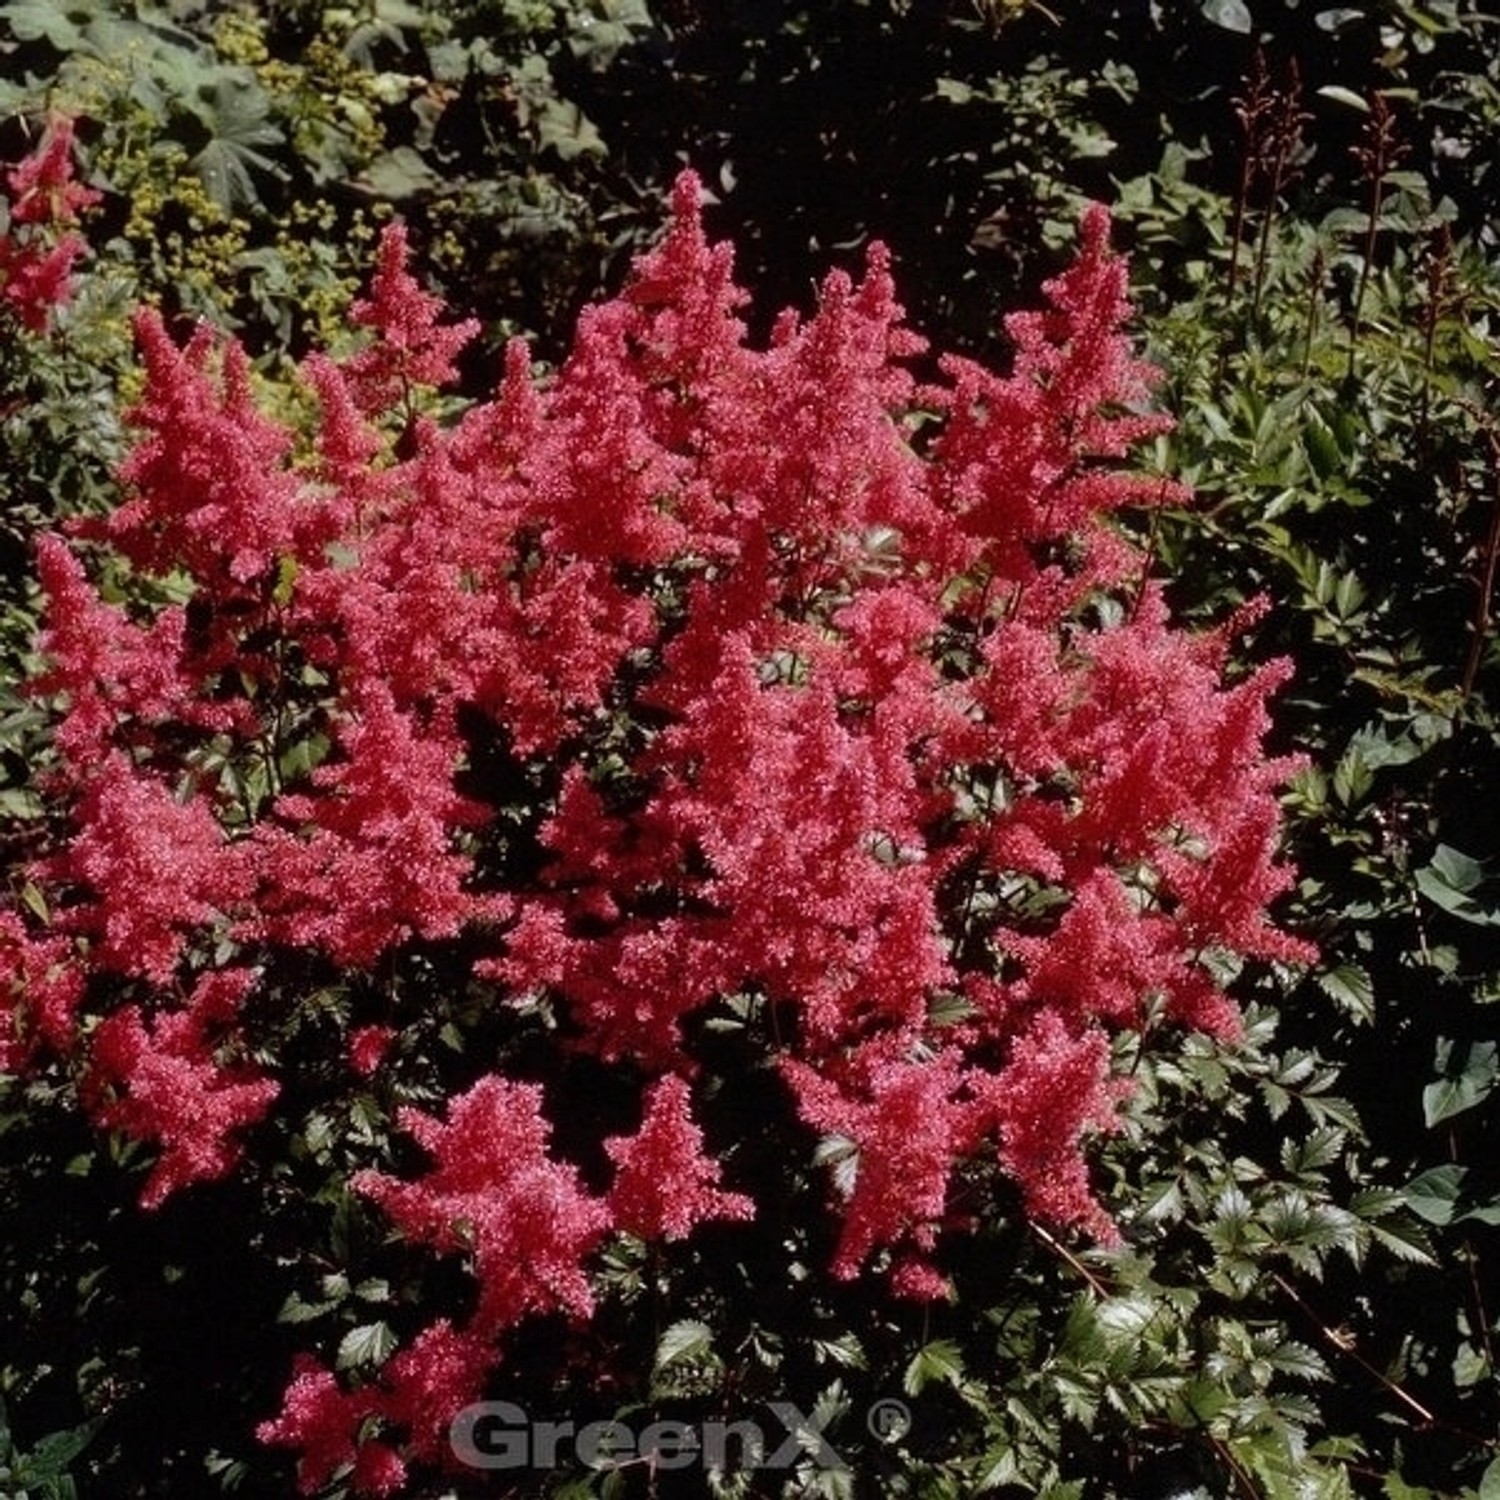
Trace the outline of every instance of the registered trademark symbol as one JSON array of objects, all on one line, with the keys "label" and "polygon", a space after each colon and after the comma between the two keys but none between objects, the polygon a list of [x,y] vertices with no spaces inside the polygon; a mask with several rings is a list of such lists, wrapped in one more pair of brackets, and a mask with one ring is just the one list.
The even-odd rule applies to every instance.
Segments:
[{"label": "registered trademark symbol", "polygon": [[866,1419],[869,1432],[879,1441],[887,1443],[896,1443],[910,1431],[912,1424],[909,1408],[901,1400],[894,1398],[883,1398],[878,1400],[869,1408]]}]

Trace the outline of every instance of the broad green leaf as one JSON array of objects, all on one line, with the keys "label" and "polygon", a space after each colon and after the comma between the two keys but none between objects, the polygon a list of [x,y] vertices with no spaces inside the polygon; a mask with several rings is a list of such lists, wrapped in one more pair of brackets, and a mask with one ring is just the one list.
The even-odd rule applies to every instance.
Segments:
[{"label": "broad green leaf", "polygon": [[227,212],[258,202],[258,194],[250,168],[280,176],[280,167],[258,148],[278,145],[284,140],[281,132],[268,118],[270,105],[267,96],[253,80],[226,69],[210,84],[199,88],[195,102],[189,106],[210,133],[210,139],[189,164],[201,179],[208,194]]},{"label": "broad green leaf", "polygon": [[403,145],[383,154],[370,163],[360,179],[376,196],[398,203],[421,194],[433,194],[442,184],[442,180],[413,147]]},{"label": "broad green leaf", "polygon": [[55,50],[66,53],[77,50],[82,41],[83,28],[100,13],[98,5],[84,0],[71,4],[63,4],[53,0],[12,0],[0,9],[0,18],[9,24],[17,39],[28,42],[45,38]]},{"label": "broad green leaf", "polygon": [[576,104],[563,99],[546,99],[537,112],[537,133],[541,149],[551,149],[564,161],[570,161],[587,154],[604,155],[606,149],[604,141],[593,124]]},{"label": "broad green leaf", "polygon": [[1479,1500],[1500,1500],[1500,1458],[1496,1458],[1489,1464],[1481,1477],[1478,1488]]},{"label": "broad green leaf", "polygon": [[29,1457],[32,1463],[55,1472],[64,1468],[84,1451],[97,1433],[106,1418],[100,1416],[78,1426],[49,1434],[40,1439],[31,1450]]},{"label": "broad green leaf", "polygon": [[1500,909],[1481,905],[1472,894],[1483,881],[1483,868],[1476,860],[1445,844],[1438,846],[1430,863],[1415,872],[1414,879],[1420,893],[1442,909],[1459,918],[1480,925],[1500,925]]},{"label": "broad green leaf", "polygon": [[1467,1174],[1463,1166],[1450,1163],[1431,1168],[1415,1177],[1404,1189],[1404,1196],[1411,1211],[1430,1224],[1441,1226],[1450,1223],[1454,1217],[1456,1202]]},{"label": "broad green leaf", "polygon": [[1459,1216],[1459,1222],[1471,1221],[1481,1223],[1491,1227],[1500,1226],[1500,1196],[1485,1203],[1468,1210]]},{"label": "broad green leaf", "polygon": [[1446,1039],[1440,1039],[1435,1065],[1440,1075],[1437,1081],[1425,1086],[1422,1097],[1425,1123],[1430,1127],[1481,1104],[1500,1079],[1500,1060],[1494,1040],[1455,1045]]}]

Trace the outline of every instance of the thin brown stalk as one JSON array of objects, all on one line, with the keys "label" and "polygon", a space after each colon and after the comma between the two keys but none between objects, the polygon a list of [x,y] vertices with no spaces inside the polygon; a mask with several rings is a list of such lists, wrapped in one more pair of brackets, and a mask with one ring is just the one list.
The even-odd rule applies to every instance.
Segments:
[{"label": "thin brown stalk", "polygon": [[1269,131],[1269,173],[1265,206],[1260,227],[1254,274],[1251,314],[1252,321],[1258,311],[1263,292],[1273,230],[1281,195],[1297,175],[1296,161],[1302,145],[1302,129],[1310,117],[1301,107],[1301,86],[1300,71],[1295,60],[1289,65],[1286,86],[1276,92]]},{"label": "thin brown stalk", "polygon": [[1452,295],[1453,271],[1453,246],[1450,226],[1444,223],[1433,232],[1426,263],[1426,296],[1423,309],[1424,374],[1420,398],[1417,430],[1419,451],[1425,458],[1429,448],[1429,425],[1432,379],[1435,369],[1438,328]]},{"label": "thin brown stalk", "polygon": [[1459,1428],[1441,1419],[1413,1395],[1359,1353],[1352,1337],[1328,1326],[1285,1277],[1273,1272],[1272,1279],[1278,1287],[1315,1327],[1326,1343],[1358,1366],[1376,1381],[1415,1416],[1425,1428],[1444,1431],[1481,1447],[1494,1447],[1493,1441]]},{"label": "thin brown stalk", "polygon": [[1101,1298],[1108,1298],[1111,1294],[1111,1289],[1092,1272],[1072,1252],[1047,1230],[1033,1222],[1030,1227],[1034,1235],[1086,1282],[1094,1293]]},{"label": "thin brown stalk", "polygon": [[1257,47],[1253,56],[1245,94],[1233,102],[1243,138],[1239,178],[1234,203],[1230,237],[1231,247],[1226,286],[1226,300],[1232,302],[1236,288],[1244,227],[1252,191],[1260,170],[1264,150],[1263,125],[1273,103],[1263,49]]},{"label": "thin brown stalk", "polygon": [[1347,373],[1352,377],[1360,331],[1363,305],[1376,254],[1381,214],[1384,206],[1387,175],[1406,152],[1398,136],[1395,117],[1384,95],[1378,91],[1373,97],[1366,126],[1352,152],[1363,172],[1369,189],[1368,216],[1359,276],[1352,310]]}]

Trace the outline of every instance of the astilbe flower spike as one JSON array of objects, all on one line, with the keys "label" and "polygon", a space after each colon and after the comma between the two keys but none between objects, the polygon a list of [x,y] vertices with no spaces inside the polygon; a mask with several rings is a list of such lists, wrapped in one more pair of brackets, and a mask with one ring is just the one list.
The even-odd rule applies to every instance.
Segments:
[{"label": "astilbe flower spike", "polygon": [[74,129],[71,119],[59,117],[51,121],[36,152],[7,171],[10,229],[0,233],[0,308],[8,308],[26,329],[37,334],[46,329],[53,310],[67,303],[72,293],[72,268],[85,249],[84,240],[72,230],[82,212],[99,200],[101,195],[73,178]]},{"label": "astilbe flower spike", "polygon": [[241,1148],[234,1133],[263,1119],[280,1086],[248,1066],[226,1067],[215,1054],[214,1038],[250,986],[251,976],[241,971],[203,979],[187,1008],[148,1019],[133,1005],[104,1018],[90,1040],[90,1071],[84,1086],[96,1124],[160,1145],[162,1152],[141,1193],[141,1206],[155,1209],[182,1186],[223,1177],[240,1160]]},{"label": "astilbe flower spike", "polygon": [[607,1199],[614,1226],[645,1240],[685,1238],[698,1223],[711,1219],[744,1220],[753,1216],[753,1202],[744,1195],[719,1190],[720,1164],[703,1154],[703,1137],[691,1118],[689,1085],[678,1076],[669,1076],[659,1081],[649,1093],[641,1126],[635,1137],[606,1139],[605,1148],[617,1170]]},{"label": "astilbe flower spike", "polygon": [[408,1183],[377,1172],[356,1173],[351,1185],[380,1205],[408,1238],[449,1254],[462,1248],[471,1251],[481,1294],[472,1324],[481,1335],[494,1335],[530,1313],[560,1309],[585,1317],[593,1307],[593,1296],[580,1264],[609,1224],[604,1206],[583,1192],[575,1172],[548,1155],[550,1129],[541,1110],[541,1090],[492,1076],[481,1080],[451,1103],[445,1122],[412,1110],[402,1111],[399,1123],[435,1158],[435,1170],[420,1182]]}]

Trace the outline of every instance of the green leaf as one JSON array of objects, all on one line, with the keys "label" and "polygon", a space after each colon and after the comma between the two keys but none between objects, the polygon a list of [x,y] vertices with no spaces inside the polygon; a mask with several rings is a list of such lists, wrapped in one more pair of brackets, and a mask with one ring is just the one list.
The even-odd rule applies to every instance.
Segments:
[{"label": "green leaf", "polygon": [[957,1386],[963,1375],[963,1355],[957,1344],[950,1340],[935,1340],[924,1346],[910,1362],[903,1376],[903,1390],[909,1396],[916,1397],[931,1382]]},{"label": "green leaf", "polygon": [[45,896],[39,887],[32,881],[27,880],[21,890],[21,901],[42,922],[50,922],[50,914]]},{"label": "green leaf", "polygon": [[1396,1472],[1386,1476],[1382,1486],[1382,1494],[1389,1500],[1434,1500],[1435,1492],[1424,1487],[1409,1485]]},{"label": "green leaf", "polygon": [[855,1141],[840,1134],[831,1134],[822,1138],[815,1149],[814,1160],[816,1165],[829,1167],[836,1190],[846,1198],[853,1194],[857,1181],[860,1157],[859,1147]]},{"label": "green leaf", "polygon": [[260,201],[250,168],[274,175],[281,175],[279,166],[257,148],[281,144],[282,133],[268,118],[270,103],[264,92],[250,79],[227,71],[199,91],[194,111],[212,137],[189,163],[214,201],[227,212]]},{"label": "green leaf", "polygon": [[1268,1361],[1274,1369],[1293,1378],[1312,1383],[1328,1381],[1331,1377],[1325,1361],[1314,1349],[1296,1340],[1289,1340],[1280,1344],[1268,1357]]},{"label": "green leaf", "polygon": [[1479,1500],[1500,1500],[1500,1458],[1496,1458],[1489,1464],[1481,1477],[1478,1488]]},{"label": "green leaf", "polygon": [[277,1315],[277,1321],[281,1323],[294,1324],[313,1321],[331,1311],[337,1306],[337,1301],[308,1302],[294,1291],[287,1297]]},{"label": "green leaf", "polygon": [[50,1434],[40,1439],[32,1449],[29,1456],[31,1463],[43,1469],[49,1469],[56,1473],[64,1469],[83,1452],[97,1433],[106,1418],[99,1416],[79,1426]]},{"label": "green leaf", "polygon": [[1364,1023],[1374,1020],[1375,1002],[1373,983],[1367,970],[1358,963],[1343,963],[1331,971],[1317,975],[1315,981],[1321,990],[1355,1020]]},{"label": "green leaf", "polygon": [[559,99],[547,99],[537,113],[537,131],[540,148],[553,150],[563,161],[570,161],[587,154],[604,155],[606,150],[605,143],[592,123],[578,106],[570,101]]},{"label": "green leaf", "polygon": [[867,1358],[858,1336],[851,1331],[836,1339],[819,1339],[814,1341],[814,1349],[820,1358],[830,1360],[834,1363],[848,1368],[867,1369]]},{"label": "green leaf", "polygon": [[1483,1101],[1500,1079],[1500,1060],[1494,1040],[1455,1045],[1446,1039],[1440,1039],[1437,1046],[1436,1068],[1440,1075],[1437,1081],[1424,1088],[1422,1097],[1425,1122],[1429,1128],[1447,1119],[1471,1109]]},{"label": "green leaf", "polygon": [[660,1337],[655,1354],[654,1369],[659,1372],[673,1364],[684,1361],[695,1361],[712,1357],[713,1331],[708,1324],[695,1320],[682,1320],[669,1326]]},{"label": "green leaf", "polygon": [[340,1371],[363,1366],[379,1366],[393,1352],[397,1342],[394,1333],[383,1320],[351,1329],[341,1340],[335,1364]]},{"label": "green leaf", "polygon": [[1206,20],[1225,29],[1241,34],[1249,34],[1253,28],[1252,14],[1242,0],[1201,0],[1200,9]]},{"label": "green leaf", "polygon": [[1480,925],[1500,925],[1500,910],[1480,905],[1471,894],[1482,884],[1484,873],[1482,867],[1477,861],[1446,844],[1440,844],[1435,852],[1430,863],[1415,872],[1414,879],[1420,893],[1442,909],[1459,918]]},{"label": "green leaf", "polygon": [[1319,96],[1345,105],[1365,114],[1369,114],[1369,105],[1363,97],[1354,91],[1340,85],[1325,85],[1316,90]]},{"label": "green leaf", "polygon": [[1341,7],[1320,11],[1315,15],[1315,23],[1319,29],[1335,34],[1339,33],[1364,19],[1365,11],[1355,8]]},{"label": "green leaf", "polygon": [[1500,1197],[1496,1197],[1459,1215],[1459,1222],[1477,1222],[1491,1227],[1500,1226]]},{"label": "green leaf", "polygon": [[0,9],[0,17],[7,21],[18,40],[30,42],[45,38],[55,50],[66,53],[77,50],[82,42],[82,27],[97,16],[97,6],[88,3],[60,4],[55,0],[13,0]]},{"label": "green leaf", "polygon": [[361,181],[375,196],[398,203],[416,196],[436,192],[442,185],[442,180],[413,147],[402,145],[376,158],[366,168]]},{"label": "green leaf", "polygon": [[1430,1224],[1441,1226],[1450,1223],[1453,1219],[1457,1200],[1466,1176],[1466,1167],[1451,1163],[1434,1167],[1418,1175],[1404,1188],[1404,1197],[1411,1211]]}]

